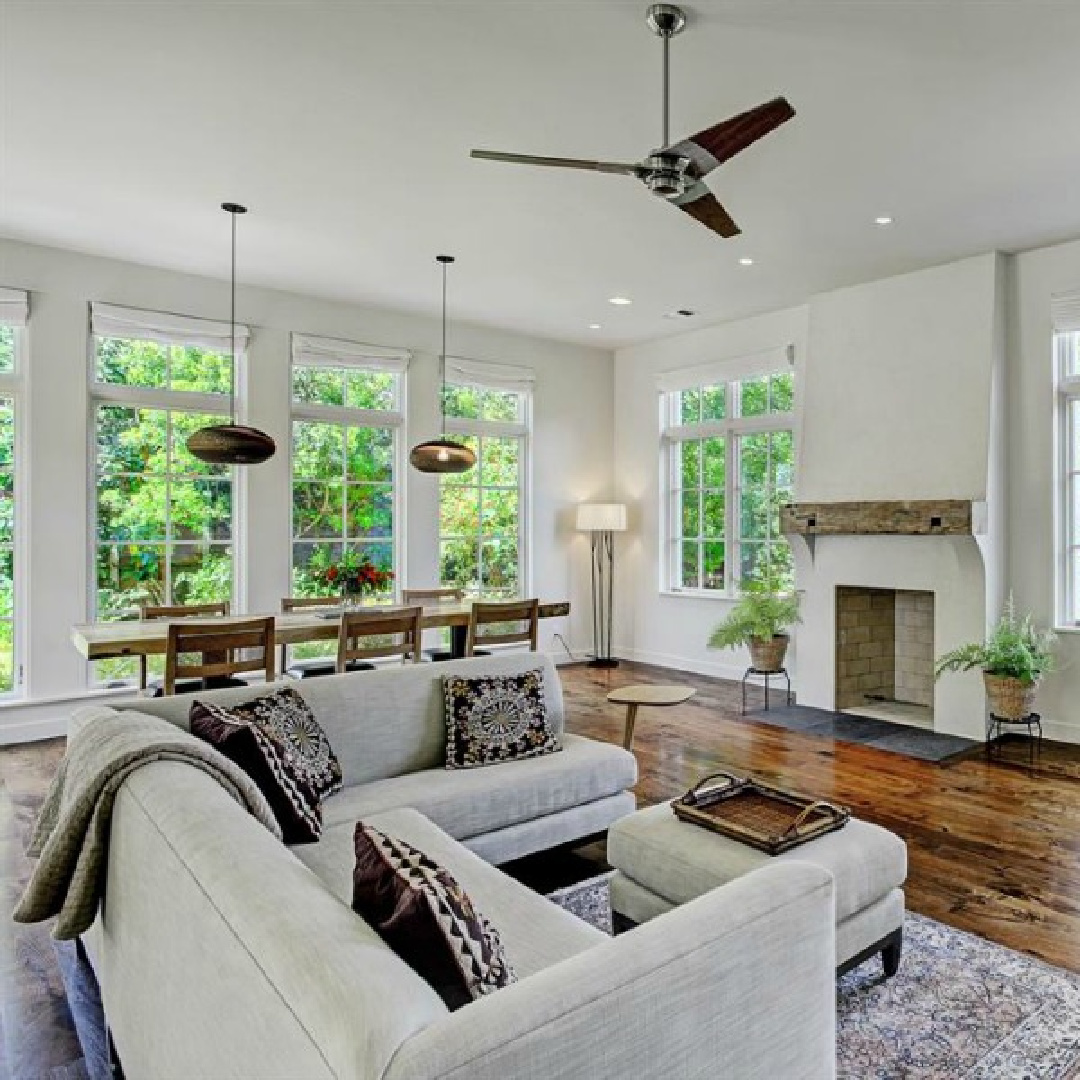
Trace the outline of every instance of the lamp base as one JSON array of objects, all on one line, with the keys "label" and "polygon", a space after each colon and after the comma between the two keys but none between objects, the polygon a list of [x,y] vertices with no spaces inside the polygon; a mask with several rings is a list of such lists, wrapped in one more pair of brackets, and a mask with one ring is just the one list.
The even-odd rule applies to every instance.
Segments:
[{"label": "lamp base", "polygon": [[587,662],[587,666],[594,668],[607,669],[617,668],[620,662],[614,658],[596,658]]}]

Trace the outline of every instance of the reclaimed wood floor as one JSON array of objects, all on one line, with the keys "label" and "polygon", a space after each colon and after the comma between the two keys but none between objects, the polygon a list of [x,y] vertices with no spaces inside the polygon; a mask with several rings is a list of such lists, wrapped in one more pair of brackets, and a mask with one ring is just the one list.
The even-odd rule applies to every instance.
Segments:
[{"label": "reclaimed wood floor", "polygon": [[[1027,742],[1018,737],[1001,746],[1000,759],[988,760],[982,750],[941,765],[769,726],[764,711],[739,716],[739,684],[635,663],[625,663],[610,673],[579,665],[560,668],[567,698],[568,728],[574,733],[621,743],[625,708],[605,703],[607,690],[631,683],[685,683],[697,688],[697,695],[681,707],[639,711],[634,746],[642,776],[636,790],[641,805],[677,797],[704,776],[719,769],[751,773],[773,783],[844,803],[857,815],[891,829],[907,841],[909,853],[908,906],[915,911],[1080,973],[1080,746],[1045,742],[1032,765]],[[750,708],[760,710],[762,699],[759,692],[749,698]]]}]

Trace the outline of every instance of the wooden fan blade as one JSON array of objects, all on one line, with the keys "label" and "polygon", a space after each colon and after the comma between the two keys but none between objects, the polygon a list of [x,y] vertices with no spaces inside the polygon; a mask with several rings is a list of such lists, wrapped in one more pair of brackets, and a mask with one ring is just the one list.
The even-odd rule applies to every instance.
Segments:
[{"label": "wooden fan blade", "polygon": [[637,176],[642,172],[641,165],[617,163],[571,158],[529,155],[473,149],[469,155],[473,158],[539,166],[577,169],[607,173]]},{"label": "wooden fan blade", "polygon": [[722,237],[731,238],[740,234],[740,229],[722,205],[704,184],[697,184],[678,201],[672,200],[673,204]]},{"label": "wooden fan blade", "polygon": [[692,160],[699,176],[703,176],[795,116],[795,110],[785,98],[780,97],[756,107],[704,130],[670,148],[674,152],[682,154]]}]

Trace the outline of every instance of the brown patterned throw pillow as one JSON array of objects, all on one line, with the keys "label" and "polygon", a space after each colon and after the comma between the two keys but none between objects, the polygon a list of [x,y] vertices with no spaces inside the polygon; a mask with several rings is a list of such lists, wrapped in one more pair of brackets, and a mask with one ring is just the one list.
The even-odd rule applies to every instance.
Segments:
[{"label": "brown patterned throw pillow", "polygon": [[321,799],[342,789],[342,774],[339,762],[324,731],[304,698],[295,689],[284,687],[272,693],[229,707],[228,711],[260,728],[264,733],[281,744],[291,769]]},{"label": "brown patterned throw pillow", "polygon": [[547,722],[542,668],[511,676],[443,677],[447,736],[446,768],[450,769],[475,767],[551,753],[561,749],[555,732]]},{"label": "brown patterned throw pillow", "polygon": [[389,836],[361,821],[357,823],[354,838],[356,858],[352,907],[379,934],[391,949],[435,989],[449,1009],[454,1010],[517,980],[496,930],[476,908],[450,872],[404,841]]},{"label": "brown patterned throw pillow", "polygon": [[300,695],[287,688],[228,709],[196,699],[191,707],[189,718],[192,733],[213,745],[250,775],[267,799],[281,827],[285,844],[315,843],[322,833],[321,798],[341,787],[341,769],[325,735]]}]

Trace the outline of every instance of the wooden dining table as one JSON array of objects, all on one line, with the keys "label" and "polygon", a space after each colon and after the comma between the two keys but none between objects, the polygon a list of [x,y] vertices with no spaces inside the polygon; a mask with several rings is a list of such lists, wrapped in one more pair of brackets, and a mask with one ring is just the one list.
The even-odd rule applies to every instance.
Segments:
[{"label": "wooden dining table", "polygon": [[[170,622],[178,621],[169,619],[141,620],[135,619],[79,624],[72,628],[72,643],[83,657],[91,661],[125,657],[159,655],[165,652]],[[314,608],[290,613],[275,613],[275,643],[279,646],[338,639],[341,608]],[[422,624],[425,629],[451,628],[451,652],[456,656],[464,656],[472,600],[445,600],[424,603]],[[567,616],[570,612],[570,601],[540,601],[539,618],[544,619]],[[199,621],[224,625],[266,615],[249,614],[226,616],[200,616]],[[389,605],[371,604],[371,609]]]}]

